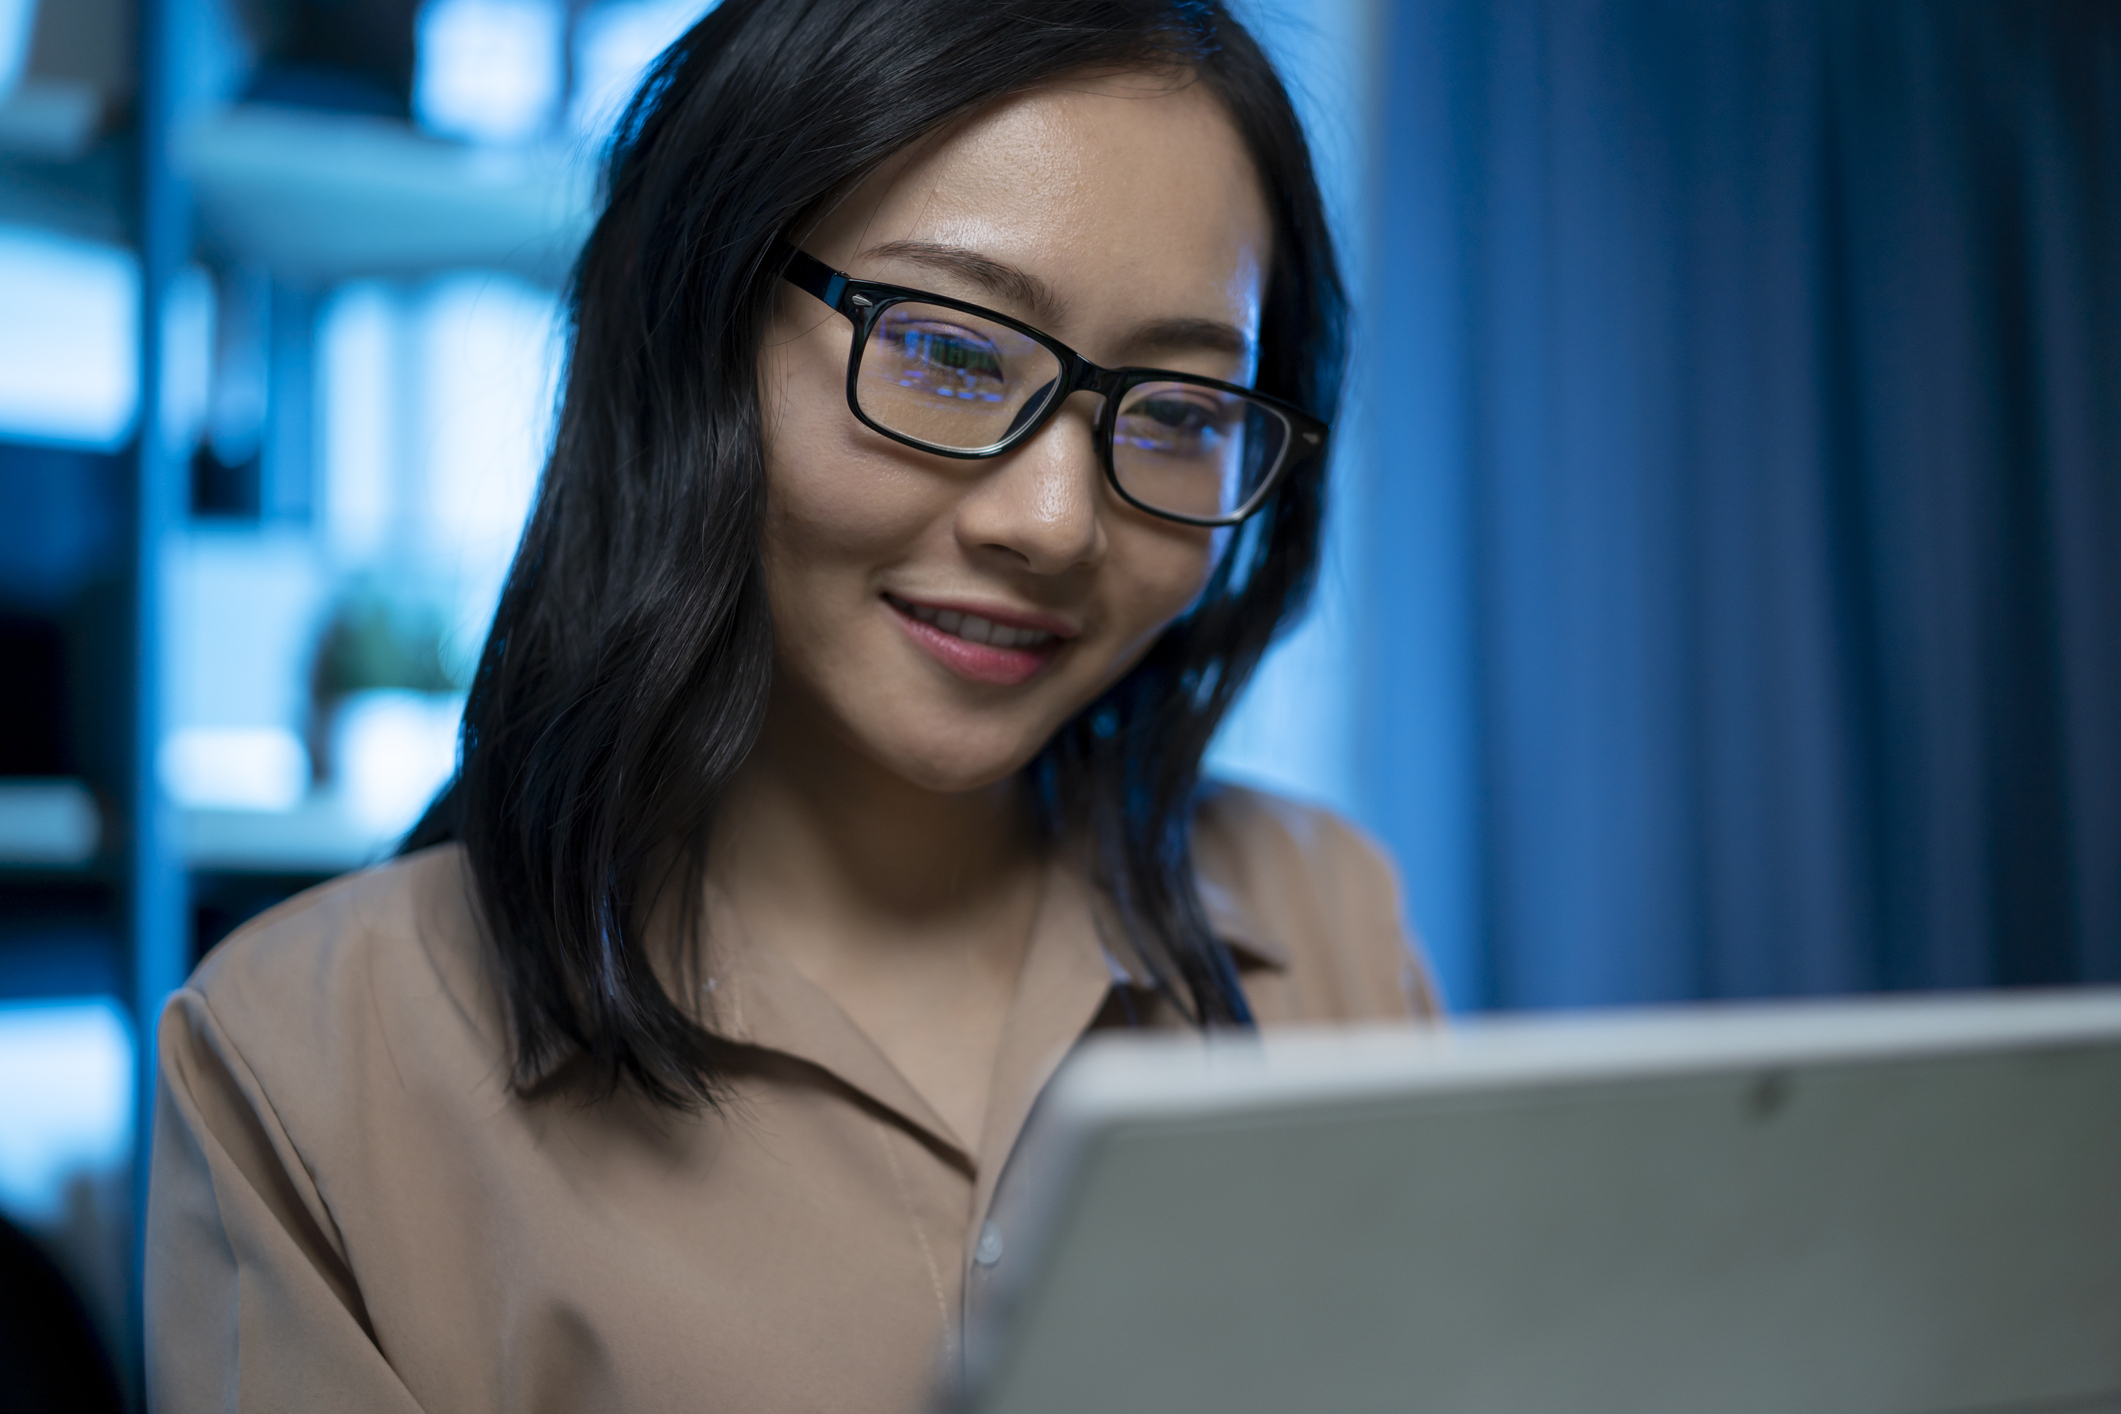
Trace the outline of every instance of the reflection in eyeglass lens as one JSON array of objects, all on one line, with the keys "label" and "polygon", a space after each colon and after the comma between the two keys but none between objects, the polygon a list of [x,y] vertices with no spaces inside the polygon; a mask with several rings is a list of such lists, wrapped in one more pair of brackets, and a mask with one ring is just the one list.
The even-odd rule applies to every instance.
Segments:
[{"label": "reflection in eyeglass lens", "polygon": [[907,303],[892,306],[879,318],[863,354],[857,395],[864,411],[881,425],[934,446],[971,451],[994,446],[1041,408],[1058,380],[1059,362],[1049,350],[1019,332],[946,307]]}]

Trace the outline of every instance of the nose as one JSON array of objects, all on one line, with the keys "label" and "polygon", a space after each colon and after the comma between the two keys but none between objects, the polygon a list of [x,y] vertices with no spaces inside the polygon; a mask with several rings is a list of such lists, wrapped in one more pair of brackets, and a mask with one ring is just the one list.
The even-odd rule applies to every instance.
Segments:
[{"label": "nose", "polygon": [[1003,556],[1039,575],[1059,574],[1098,561],[1104,550],[1105,530],[1100,513],[1103,477],[1095,446],[1096,394],[1080,393],[1070,398],[1037,435],[1002,457],[969,488],[957,511],[957,534],[969,549]]}]

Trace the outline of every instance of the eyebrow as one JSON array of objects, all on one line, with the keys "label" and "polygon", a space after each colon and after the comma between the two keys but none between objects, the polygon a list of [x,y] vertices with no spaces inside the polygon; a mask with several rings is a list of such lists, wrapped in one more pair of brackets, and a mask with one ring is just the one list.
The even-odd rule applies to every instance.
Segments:
[{"label": "eyebrow", "polygon": [[1049,286],[1027,271],[965,248],[929,242],[904,240],[887,242],[862,252],[866,258],[904,260],[964,279],[1026,311],[1033,321],[1041,324],[1061,322],[1065,304]]},{"label": "eyebrow", "polygon": [[[1027,312],[1031,321],[1043,327],[1062,322],[1066,304],[1049,285],[1022,269],[962,247],[923,241],[900,240],[883,243],[861,252],[864,258],[903,260],[967,280],[993,295]],[[1125,345],[1131,350],[1204,349],[1243,359],[1253,352],[1253,340],[1237,327],[1224,321],[1192,317],[1175,317],[1149,321],[1130,332]]]},{"label": "eyebrow", "polygon": [[1139,350],[1189,350],[1202,349],[1239,358],[1246,358],[1253,353],[1253,342],[1244,332],[1228,322],[1197,318],[1171,318],[1152,321],[1136,329],[1127,340],[1128,347]]}]

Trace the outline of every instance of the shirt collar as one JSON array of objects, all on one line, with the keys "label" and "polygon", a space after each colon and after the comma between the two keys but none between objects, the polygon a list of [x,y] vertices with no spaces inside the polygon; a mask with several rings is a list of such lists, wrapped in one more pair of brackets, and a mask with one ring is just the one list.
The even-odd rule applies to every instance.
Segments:
[{"label": "shirt collar", "polygon": [[[1091,1026],[1115,985],[1154,992],[1155,981],[1116,928],[1104,926],[1094,892],[1068,863],[1058,859],[1049,866],[1018,988],[1006,1021],[982,1135],[958,1135],[846,1013],[778,951],[747,936],[732,908],[711,896],[707,914],[709,951],[701,1001],[710,1026],[732,1042],[780,1052],[814,1066],[895,1114],[980,1179],[979,1210],[1037,1097],[1064,1055]],[[1208,880],[1199,881],[1210,928],[1227,947],[1240,973],[1286,970],[1290,956],[1234,893]]]},{"label": "shirt collar", "polygon": [[718,898],[710,898],[707,916],[709,945],[701,1008],[709,1026],[728,1041],[779,1053],[807,1063],[898,1116],[965,1169],[973,1165],[973,1144],[952,1129],[866,1034],[824,990],[805,977],[782,953],[747,936],[734,911]]},{"label": "shirt collar", "polygon": [[1240,972],[1260,970],[1279,972],[1287,970],[1291,959],[1288,950],[1263,927],[1256,915],[1231,891],[1209,880],[1201,879],[1198,885],[1211,930],[1230,950]]},{"label": "shirt collar", "polygon": [[[1196,880],[1211,933],[1226,946],[1240,974],[1262,971],[1281,972],[1287,969],[1290,959],[1287,949],[1262,926],[1254,912],[1232,891],[1206,878]],[[1157,990],[1155,981],[1135,951],[1113,927],[1102,930],[1104,950],[1114,982],[1147,991]]]}]

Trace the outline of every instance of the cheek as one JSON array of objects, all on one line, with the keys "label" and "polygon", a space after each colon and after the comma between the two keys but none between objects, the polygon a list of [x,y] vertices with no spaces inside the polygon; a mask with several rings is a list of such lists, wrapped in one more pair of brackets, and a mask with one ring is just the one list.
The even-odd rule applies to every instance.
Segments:
[{"label": "cheek", "polygon": [[936,517],[915,486],[908,486],[886,459],[877,465],[845,446],[841,438],[830,434],[798,444],[769,447],[767,459],[767,551],[816,561],[818,567],[870,565],[917,540]]},{"label": "cheek", "polygon": [[769,362],[764,441],[767,507],[762,545],[774,618],[785,629],[822,622],[865,601],[865,586],[875,570],[906,554],[932,532],[939,517],[933,486],[890,455],[865,444],[861,429],[837,401],[796,391],[819,380],[816,370],[802,368],[800,350]]},{"label": "cheek", "polygon": [[767,596],[775,628],[776,653],[783,665],[815,690],[859,667],[858,659],[864,616],[874,611],[876,569],[902,559],[920,541],[928,520],[902,498],[895,498],[855,460],[842,454],[807,456],[799,445],[768,450],[768,507],[761,548]]},{"label": "cheek", "polygon": [[1195,601],[1213,569],[1226,534],[1175,526],[1128,524],[1114,534],[1108,591],[1111,621],[1121,631],[1116,635],[1130,659]]}]

